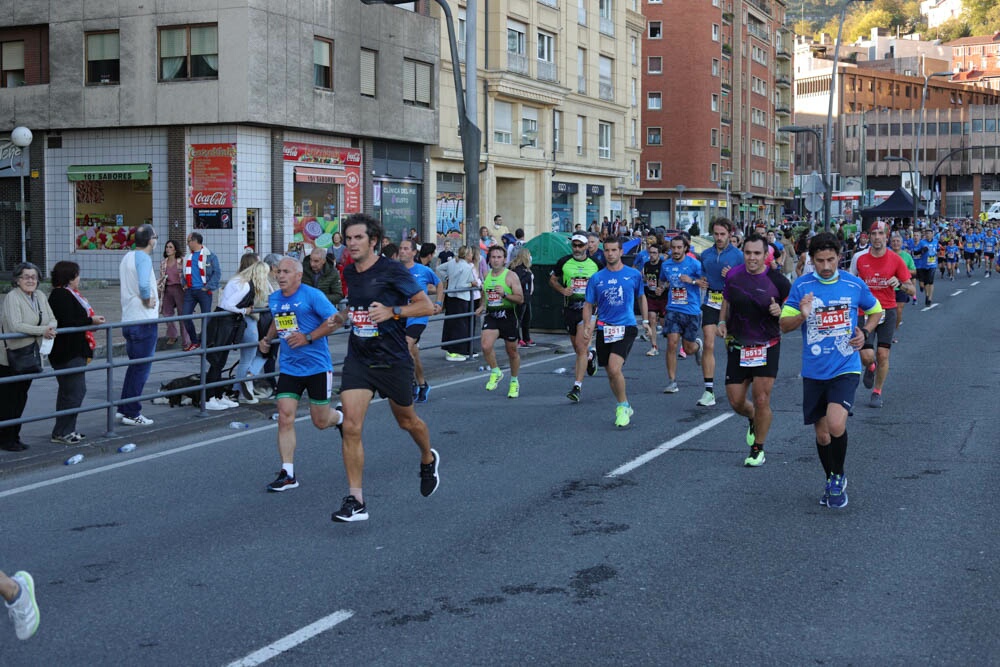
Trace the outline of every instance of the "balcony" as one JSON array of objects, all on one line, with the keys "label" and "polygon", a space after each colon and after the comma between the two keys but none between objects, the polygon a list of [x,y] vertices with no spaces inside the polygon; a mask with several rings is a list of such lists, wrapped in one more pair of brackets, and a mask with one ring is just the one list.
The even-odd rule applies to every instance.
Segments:
[{"label": "balcony", "polygon": [[541,60],[537,60],[537,78],[544,81],[557,82],[558,80],[558,73],[556,64],[552,62]]},{"label": "balcony", "polygon": [[721,48],[723,56],[729,58],[732,54],[732,47],[728,42],[724,42]]},{"label": "balcony", "polygon": [[730,24],[732,24],[734,16],[732,12],[723,12],[722,17],[723,22]]},{"label": "balcony", "polygon": [[775,79],[775,83],[777,87],[791,88],[791,81],[788,77],[784,76],[779,76]]},{"label": "balcony", "polygon": [[720,152],[721,157],[724,158],[730,158],[731,156],[731,149],[729,148],[722,148]]},{"label": "balcony", "polygon": [[528,74],[528,63],[527,58],[525,55],[512,52],[507,52],[507,71],[523,74]]},{"label": "balcony", "polygon": [[775,168],[779,171],[786,171],[786,172],[790,170],[790,162],[787,160],[775,160]]},{"label": "balcony", "polygon": [[721,120],[722,124],[727,125],[731,125],[732,121],[730,115],[726,113],[722,113],[721,116]]},{"label": "balcony", "polygon": [[776,105],[774,110],[776,114],[783,115],[791,115],[791,110],[787,104],[783,103]]},{"label": "balcony", "polygon": [[612,84],[608,83],[601,82],[599,85],[599,99],[612,102],[614,101],[614,88]]},{"label": "balcony", "polygon": [[770,37],[766,29],[763,25],[757,25],[750,22],[747,26],[748,32],[759,39],[768,44],[770,44]]},{"label": "balcony", "polygon": [[771,8],[771,4],[765,0],[749,0],[749,4],[755,7],[761,11],[766,15],[770,17],[772,14]]},{"label": "balcony", "polygon": [[599,23],[599,32],[607,36],[614,37],[615,33],[615,26],[613,18],[601,16]]},{"label": "balcony", "polygon": [[721,87],[722,91],[726,93],[731,93],[732,89],[731,83],[727,80],[723,80],[721,83]]},{"label": "balcony", "polygon": [[784,132],[778,132],[775,137],[775,143],[787,145],[790,144],[790,138],[788,133]]},{"label": "balcony", "polygon": [[776,58],[783,60],[792,60],[792,55],[783,44],[778,44],[776,48]]}]

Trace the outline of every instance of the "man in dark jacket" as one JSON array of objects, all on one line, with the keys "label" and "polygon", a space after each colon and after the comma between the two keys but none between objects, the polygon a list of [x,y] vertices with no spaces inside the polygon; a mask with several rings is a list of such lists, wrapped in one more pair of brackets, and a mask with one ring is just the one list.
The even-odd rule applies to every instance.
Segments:
[{"label": "man in dark jacket", "polygon": [[321,291],[333,305],[337,305],[343,298],[343,290],[339,272],[335,266],[330,265],[327,261],[327,252],[321,248],[315,248],[310,254],[308,263],[303,266],[303,275],[302,282]]}]

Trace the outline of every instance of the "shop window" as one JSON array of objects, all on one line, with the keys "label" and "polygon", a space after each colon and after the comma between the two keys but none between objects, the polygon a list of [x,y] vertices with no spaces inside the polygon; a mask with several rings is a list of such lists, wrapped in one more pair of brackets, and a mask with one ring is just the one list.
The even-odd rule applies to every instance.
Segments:
[{"label": "shop window", "polygon": [[120,251],[132,249],[136,228],[143,224],[152,222],[153,200],[150,164],[116,164],[112,165],[74,165],[67,168],[67,175],[75,190],[74,216],[75,220],[75,251],[111,250]]},{"label": "shop window", "polygon": [[218,34],[217,25],[200,25],[159,29],[160,81],[167,81],[199,79],[218,79]]},{"label": "shop window", "polygon": [[86,35],[86,84],[91,85],[104,85],[120,83],[120,57],[119,34],[118,30],[110,32],[92,33]]},{"label": "shop window", "polygon": [[333,51],[333,42],[327,39],[315,37],[313,41],[314,67],[314,87],[320,89],[333,90],[333,73],[332,69]]},{"label": "shop window", "polygon": [[404,59],[403,64],[403,102],[407,104],[426,108],[431,106],[431,85],[433,73],[432,65],[427,63]]},{"label": "shop window", "polygon": [[368,97],[376,97],[376,77],[377,51],[366,49],[361,49],[360,54],[359,66],[360,74],[360,95]]},{"label": "shop window", "polygon": [[24,50],[24,41],[13,41],[9,42],[3,42],[0,48],[0,71],[2,71],[2,79],[0,79],[0,87],[16,87],[25,85]]}]

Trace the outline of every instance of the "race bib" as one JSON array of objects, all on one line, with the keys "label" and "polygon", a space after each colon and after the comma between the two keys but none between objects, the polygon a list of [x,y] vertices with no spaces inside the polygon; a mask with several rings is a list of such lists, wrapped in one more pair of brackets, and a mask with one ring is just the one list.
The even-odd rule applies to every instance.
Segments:
[{"label": "race bib", "polygon": [[707,305],[712,308],[717,310],[721,309],[723,298],[723,293],[720,291],[714,291],[710,290],[708,293],[708,298]]},{"label": "race bib", "polygon": [[758,346],[748,346],[740,348],[740,367],[746,368],[759,367],[765,366],[767,362],[767,345],[760,345]]},{"label": "race bib", "polygon": [[686,287],[679,287],[681,288],[672,287],[671,292],[670,301],[671,305],[685,305],[688,303],[687,299],[688,291]]},{"label": "race bib", "polygon": [[603,330],[603,337],[604,343],[611,343],[619,341],[624,338],[625,330],[625,325],[604,325]]},{"label": "race bib", "polygon": [[275,316],[274,320],[277,332],[280,338],[286,338],[290,335],[299,331],[297,321],[297,317],[295,313],[286,313]]},{"label": "race bib", "polygon": [[936,266],[937,262],[938,259],[936,255],[929,255],[927,258],[926,262],[928,267],[935,266]]},{"label": "race bib", "polygon": [[572,290],[574,295],[585,296],[587,284],[589,279],[582,277],[574,277],[572,280]]},{"label": "race bib", "polygon": [[359,309],[351,311],[352,331],[354,335],[363,338],[369,338],[378,336],[378,325],[371,320],[368,309]]},{"label": "race bib", "polygon": [[647,277],[646,284],[646,288],[651,291],[655,291],[658,282],[656,277],[651,276]]},{"label": "race bib", "polygon": [[498,308],[502,306],[503,300],[503,290],[499,289],[490,289],[486,291],[487,301],[487,307],[494,308]]},{"label": "race bib", "polygon": [[820,335],[826,337],[849,336],[852,332],[848,305],[834,305],[816,308],[815,313],[817,321],[817,330]]}]

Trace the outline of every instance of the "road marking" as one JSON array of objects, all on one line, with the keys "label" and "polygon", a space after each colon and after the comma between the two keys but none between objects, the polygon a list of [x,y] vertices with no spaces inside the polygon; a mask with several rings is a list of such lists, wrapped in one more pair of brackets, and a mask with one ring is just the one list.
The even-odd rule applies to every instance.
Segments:
[{"label": "road marking", "polygon": [[253,667],[265,662],[327,630],[352,617],[355,612],[347,610],[340,610],[313,623],[237,661],[231,663],[226,667]]},{"label": "road marking", "polygon": [[966,290],[960,289],[950,295],[952,297],[953,297],[957,296],[961,294]]},{"label": "road marking", "polygon": [[[196,449],[221,442],[242,438],[248,435],[277,427],[277,421],[272,421],[265,425],[248,430],[237,431],[203,441],[187,444],[167,450],[128,459],[38,482],[0,492],[0,499],[35,490],[121,468]],[[468,377],[434,385],[434,388],[442,388],[473,381],[482,381],[482,374],[476,373]],[[553,357],[522,364],[520,368],[526,368],[562,359],[565,355],[551,355]],[[309,413],[295,419],[296,423],[312,419]],[[385,402],[385,398],[376,398],[371,404]]]},{"label": "road marking", "polygon": [[929,306],[925,307],[920,310],[923,312],[925,312],[931,309],[938,307],[939,303],[933,303]]},{"label": "road marking", "polygon": [[970,286],[975,286],[981,283],[979,282],[981,281],[976,281],[971,283],[970,282]]},{"label": "road marking", "polygon": [[612,471],[607,473],[606,477],[615,477],[624,475],[658,457],[671,449],[712,428],[735,415],[733,412],[726,412],[666,442]]}]

